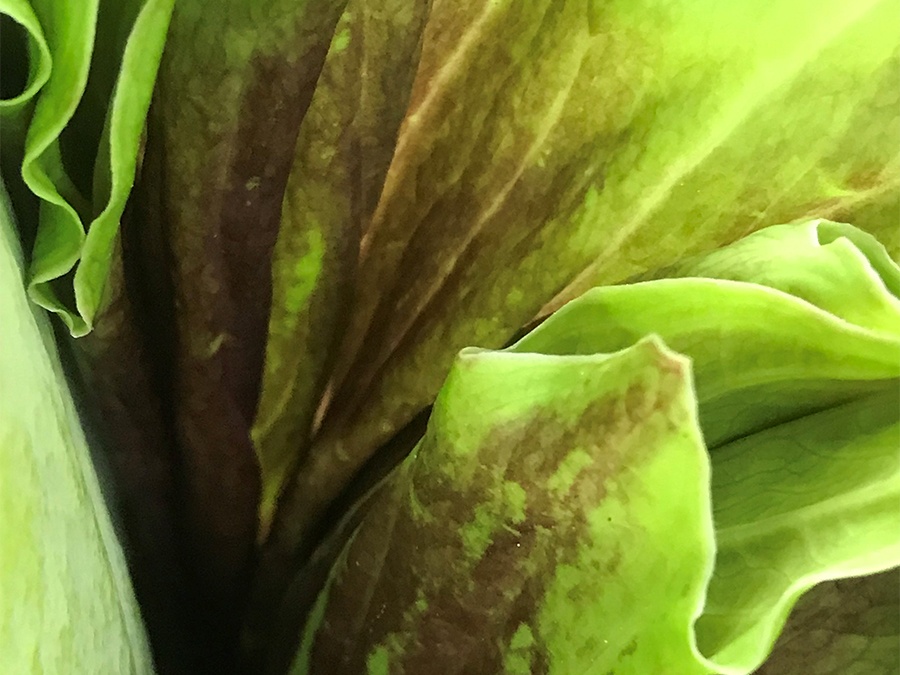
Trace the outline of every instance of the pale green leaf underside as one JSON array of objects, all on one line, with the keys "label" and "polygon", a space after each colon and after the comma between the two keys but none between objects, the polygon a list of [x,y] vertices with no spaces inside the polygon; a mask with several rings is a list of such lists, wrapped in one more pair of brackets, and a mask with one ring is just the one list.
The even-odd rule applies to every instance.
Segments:
[{"label": "pale green leaf underside", "polygon": [[672,348],[693,358],[701,422],[707,443],[710,447],[791,417],[800,411],[811,412],[883,386],[884,381],[899,377],[900,339],[859,329],[786,294],[751,283],[688,278],[596,289],[561,310],[557,315],[514,346],[513,350],[565,354],[603,352],[623,348],[649,333],[658,333]]},{"label": "pale green leaf underside", "polygon": [[731,245],[709,253],[689,258],[641,276],[640,280],[686,277],[704,277],[757,283],[795,296],[857,326],[894,335],[900,335],[900,269],[880,243],[869,234],[849,225],[821,220],[813,220],[806,223],[774,226],[748,236]]},{"label": "pale green leaf underside", "polygon": [[[701,422],[707,444],[711,447],[802,413],[809,413],[879,389],[900,374],[900,303],[890,289],[897,288],[898,268],[872,238],[849,226],[814,220],[809,224],[768,228],[717,252],[667,268],[653,276],[696,276],[593,289],[565,307],[510,349],[562,354],[603,352],[621,349],[650,333],[657,333],[675,350],[690,355],[694,363]],[[861,243],[864,250],[852,245],[848,236]]]},{"label": "pale green leaf underside", "polygon": [[4,193],[0,187],[0,304],[0,391],[4,392],[0,434],[0,590],[0,673],[71,673],[75,675],[93,675],[97,673],[150,674],[154,671],[123,555],[106,509],[88,448],[60,366],[47,316],[28,301],[23,281],[22,258]]},{"label": "pale green leaf underside", "polygon": [[900,400],[900,389],[895,382],[880,395],[870,396],[746,437],[714,451],[712,493],[716,526],[717,560],[704,613],[697,625],[700,647],[716,663],[727,665],[729,674],[752,672],[767,655],[799,594],[821,580],[876,573],[900,564]]}]

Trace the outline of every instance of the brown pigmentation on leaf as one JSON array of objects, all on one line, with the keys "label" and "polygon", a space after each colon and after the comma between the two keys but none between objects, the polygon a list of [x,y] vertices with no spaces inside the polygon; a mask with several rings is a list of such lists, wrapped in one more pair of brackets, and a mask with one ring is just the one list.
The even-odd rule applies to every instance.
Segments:
[{"label": "brown pigmentation on leaf", "polygon": [[[665,615],[655,616],[653,633],[668,634],[667,657],[682,673],[697,672],[688,643],[689,615],[698,601],[712,553],[705,545],[670,548],[667,566],[643,566],[667,524],[640,516],[644,501],[671,503],[683,523],[685,540],[693,541],[697,523],[710,519],[697,499],[654,491],[642,481],[662,463],[677,462],[685,491],[705,474],[705,453],[698,437],[684,427],[692,417],[686,391],[686,365],[645,342],[617,361],[525,356],[513,365],[489,353],[461,355],[443,390],[425,437],[366,516],[337,565],[306,626],[292,673],[379,673],[414,674],[579,672],[570,664],[594,663],[600,673],[635,655],[639,663],[662,665],[650,638],[639,625],[617,626],[618,617],[606,613],[631,583],[657,585],[662,596],[677,590],[677,605],[686,611],[682,627]],[[571,601],[592,611],[590,644],[582,643],[583,633],[566,638],[570,611],[562,611],[558,592],[568,585]],[[471,413],[477,409],[485,416],[473,423]],[[516,392],[514,403],[506,397],[507,386]],[[573,655],[559,652],[565,642]],[[522,644],[523,630],[531,639]]]},{"label": "brown pigmentation on leaf", "polygon": [[145,159],[156,169],[148,189],[159,191],[146,199],[159,205],[155,215],[170,249],[172,293],[171,308],[176,332],[172,388],[176,433],[181,457],[186,539],[197,588],[207,601],[211,621],[222,623],[222,634],[234,632],[245,601],[252,552],[256,537],[260,488],[259,468],[250,432],[259,397],[271,293],[271,259],[281,217],[284,190],[294,159],[295,142],[344,2],[281,1],[264,3],[230,0],[222,3],[188,0],[176,5],[161,65],[150,123]]},{"label": "brown pigmentation on leaf", "polygon": [[367,228],[386,173],[415,72],[429,2],[398,0],[389,3],[360,0],[349,4],[339,23],[309,110],[302,125],[293,166],[288,182],[273,266],[273,298],[262,395],[253,430],[263,472],[262,535],[267,531],[275,499],[290,462],[305,458],[312,427],[349,310],[356,274],[360,237]]}]

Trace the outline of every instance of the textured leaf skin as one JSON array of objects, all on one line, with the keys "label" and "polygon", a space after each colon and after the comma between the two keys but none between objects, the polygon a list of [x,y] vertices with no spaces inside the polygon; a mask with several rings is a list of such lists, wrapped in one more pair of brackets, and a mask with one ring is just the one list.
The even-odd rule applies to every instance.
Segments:
[{"label": "textured leaf skin", "polygon": [[[270,351],[273,372],[287,373],[256,420],[268,327],[270,260],[289,170],[299,153],[290,141],[271,147],[252,142],[260,135],[280,140],[299,126],[313,86],[282,96],[277,67],[244,59],[290,45],[315,52],[285,79],[315,80],[332,32],[339,5],[305,13],[308,42],[263,9],[231,1],[239,16],[217,15],[208,34],[222,39],[221,27],[253,30],[254,36],[227,33],[204,64],[237,77],[184,78],[199,58],[168,70],[170,102],[189,122],[173,131],[161,96],[147,164],[155,169],[138,194],[157,240],[173,238],[172,250],[162,252],[152,285],[168,293],[146,305],[167,357],[181,445],[186,448],[190,555],[215,619],[231,630],[240,611],[253,537],[265,534],[275,497],[292,461],[300,461],[268,543],[277,565],[303,558],[322,529],[322,514],[378,449],[432,399],[459,346],[471,342],[498,347],[549,297],[560,291],[551,308],[583,289],[737,237],[759,226],[816,212],[847,217],[874,228],[897,215],[896,90],[897,46],[879,38],[897,8],[890,2],[772,5],[755,24],[740,5],[701,13],[723,29],[699,46],[684,38],[697,27],[673,1],[637,8],[650,33],[622,5],[546,4],[437,2],[418,76],[390,172],[385,167],[395,130],[389,123],[371,138],[367,119],[356,130],[374,149],[371,165],[349,167],[321,155],[325,186],[360,189],[317,240],[308,205],[330,191],[307,187],[299,214],[304,281],[315,276],[318,310],[307,282],[293,298],[291,265],[273,280],[287,289],[289,327]],[[25,28],[35,52],[58,56],[55,73],[40,55],[20,97],[0,103],[13,135],[20,133],[25,180],[42,201],[32,271],[32,297],[59,314],[76,336],[99,327],[93,343],[79,346],[85,373],[118,356],[104,341],[119,330],[121,354],[142,356],[130,333],[129,308],[115,309],[121,281],[115,235],[138,159],[140,134],[172,1],[89,3],[83,15],[51,0],[37,1],[34,21],[25,3],[6,0],[0,8]],[[825,358],[825,368],[784,368],[773,381],[740,380],[746,389],[709,394],[700,416],[710,444],[724,455],[739,436],[763,443],[761,429],[816,413],[843,427],[848,403],[896,385],[896,313],[889,279],[865,297],[852,294],[854,273],[875,262],[858,258],[832,279],[835,292],[822,293],[824,276],[800,290],[769,284],[839,317],[850,326],[824,325],[815,311],[782,304],[776,292],[754,292],[760,312],[773,303],[812,330],[800,360]],[[747,626],[706,629],[701,626],[703,642],[736,671],[758,660],[759,639],[747,648]],[[782,620],[800,587],[822,571],[845,574],[847,550],[838,549],[838,562],[817,560],[818,572],[791,571],[802,582],[776,593],[778,617],[765,617],[766,631]],[[112,429],[134,433],[133,414],[153,385],[135,371],[135,387]],[[342,333],[351,282],[360,287],[330,387],[325,380],[336,356],[331,344]],[[110,369],[100,395],[111,412],[128,374]],[[302,351],[293,373],[276,362],[300,324]],[[741,284],[671,285],[655,301],[690,288],[711,297]],[[186,9],[181,41],[203,50],[191,27],[206,24]],[[161,464],[147,473],[160,480],[141,499],[167,493],[168,470]],[[194,164],[188,141],[205,133],[208,152]],[[362,234],[359,279],[348,280],[358,233]],[[865,562],[869,571],[891,563],[894,553],[881,551]],[[882,451],[894,424],[888,413],[872,456]],[[250,79],[276,82],[277,96],[243,85]],[[826,335],[850,348],[847,362],[824,344]],[[148,433],[144,463],[167,444]],[[585,115],[601,93],[614,113]],[[319,126],[357,124],[342,109]],[[723,373],[712,369],[697,379],[704,393]],[[531,71],[520,67],[525,54],[545,54]],[[794,101],[827,100],[813,114]],[[325,420],[311,453],[308,436],[318,429],[317,411]],[[673,49],[656,48],[647,37],[668,37]],[[406,103],[406,79],[397,77],[398,102]],[[792,355],[785,340],[776,354],[767,363]],[[212,240],[195,235],[211,219]],[[141,475],[139,464],[123,458],[122,465]],[[98,154],[79,156],[79,148],[98,146]],[[627,76],[602,70],[620,63]],[[600,119],[603,132],[580,126]],[[214,249],[212,271],[200,263]],[[211,179],[197,197],[198,176]],[[304,321],[324,326],[314,337]]]},{"label": "textured leaf skin", "polygon": [[[700,607],[712,557],[707,458],[697,430],[686,362],[664,348],[657,340],[649,339],[621,353],[588,357],[549,357],[463,350],[439,397],[425,437],[351,541],[307,627],[292,673],[683,673],[707,673],[692,651],[689,628]],[[672,538],[673,523],[679,523],[678,539]]]},{"label": "textured leaf skin", "polygon": [[[272,302],[261,395],[252,431],[261,473],[260,540],[267,535],[278,495],[293,467],[306,456],[312,438],[314,422],[334,361],[353,292],[361,237],[367,229],[389,165],[418,64],[423,27],[432,3],[421,0],[351,0],[338,24],[308,112],[302,124],[286,190],[272,266]],[[251,652],[273,638],[276,616],[272,609],[280,603],[290,576],[296,574],[296,552],[289,543],[291,520],[285,521],[260,553],[244,645]]]},{"label": "textured leaf skin", "polygon": [[[262,393],[254,429],[263,477],[262,522],[266,528],[290,462],[303,455],[311,438],[313,418],[334,360],[334,348],[340,337],[355,276],[360,238],[368,226],[386,174],[418,62],[422,32],[431,4],[420,0],[351,1],[337,27],[310,109],[304,119],[287,186],[273,265],[273,298]],[[360,77],[360,73],[374,70],[372,77]]]},{"label": "textured leaf skin", "polygon": [[0,390],[3,394],[0,424],[0,514],[0,595],[3,607],[0,617],[0,673],[67,673],[87,675],[98,673],[153,674],[153,664],[128,576],[124,556],[105,505],[98,478],[62,371],[46,313],[32,306],[26,295],[22,258],[4,190],[0,182],[0,302]]},{"label": "textured leaf skin", "polygon": [[808,224],[768,228],[724,249],[671,266],[647,276],[668,277],[695,274],[724,279],[676,278],[593,290],[570,304],[514,346],[513,350],[584,354],[619,348],[649,331],[659,333],[674,349],[691,356],[695,371],[701,425],[712,456],[712,497],[717,533],[718,557],[704,613],[697,625],[699,649],[722,673],[748,673],[761,665],[796,598],[820,580],[877,572],[900,561],[900,472],[896,449],[900,440],[900,304],[896,295],[898,268],[876,241],[846,225],[816,221]]},{"label": "textured leaf skin", "polygon": [[498,349],[547,305],[552,310],[591,287],[616,282],[690,254],[713,249],[769,225],[831,213],[893,238],[898,189],[897,40],[885,27],[897,14],[896,0],[768,3],[763,13],[756,2],[691,4],[689,9],[674,1],[593,3],[575,2],[470,2],[437,2],[426,27],[421,64],[384,189],[362,245],[356,299],[328,397],[323,422],[307,459],[298,467],[284,504],[282,546],[304,557],[328,507],[386,442],[432,401],[457,351],[470,343]]}]

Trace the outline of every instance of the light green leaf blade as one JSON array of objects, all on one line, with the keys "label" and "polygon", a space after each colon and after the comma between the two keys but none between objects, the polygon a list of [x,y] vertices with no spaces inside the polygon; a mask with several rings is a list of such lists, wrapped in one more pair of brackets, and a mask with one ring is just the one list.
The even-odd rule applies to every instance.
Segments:
[{"label": "light green leaf blade", "polygon": [[900,565],[900,398],[900,389],[895,384],[879,395],[867,397],[741,439],[716,450],[713,456],[712,496],[716,529],[717,557],[704,612],[697,624],[698,647],[726,673],[752,673],[766,658],[796,599],[813,585],[824,580],[875,573]]},{"label": "light green leaf blade", "polygon": [[845,320],[867,329],[900,336],[900,268],[875,237],[850,225],[815,219],[806,223],[774,226],[750,235],[727,247],[683,260],[631,279],[637,281],[668,278],[695,277],[725,279],[756,283],[788,293]]},{"label": "light green leaf blade", "polygon": [[896,266],[875,241],[850,227],[826,222],[770,228],[708,256],[685,261],[647,277],[696,273],[727,278],[677,278],[595,289],[562,309],[510,349],[565,354],[585,354],[617,348],[653,331],[674,348],[693,359],[701,424],[712,457],[714,514],[719,551],[708,604],[697,626],[699,648],[722,673],[749,673],[762,664],[796,598],[818,581],[879,571],[900,564],[900,435],[900,341],[897,327]]},{"label": "light green leaf blade", "polygon": [[463,350],[436,403],[427,434],[355,534],[306,627],[292,673],[429,673],[459,672],[644,675],[651,672],[704,673],[709,671],[693,650],[691,626],[701,606],[712,554],[707,457],[698,432],[687,362],[652,337],[617,354],[567,357]]},{"label": "light green leaf blade", "polygon": [[40,215],[29,272],[29,291],[36,302],[49,309],[61,309],[63,318],[70,318],[70,330],[80,333],[86,330],[86,324],[69,313],[46,282],[66,274],[77,263],[84,238],[83,214],[88,210],[85,196],[79,192],[63,165],[58,139],[74,113],[87,82],[100,0],[89,0],[77,7],[71,3],[43,0],[32,4],[46,38],[51,55],[52,66],[49,78],[36,99],[33,113],[28,126],[21,171],[25,184],[40,199]]},{"label": "light green leaf blade", "polygon": [[[121,64],[117,77],[85,104],[96,107],[86,113],[86,118],[106,120],[107,129],[98,148],[75,145],[76,167],[95,166],[96,195],[82,189],[84,176],[72,175],[65,151],[65,136],[78,134],[82,122],[72,120],[89,84],[99,8],[98,0],[77,4],[52,0],[41,0],[32,4],[46,38],[53,64],[47,81],[36,97],[33,114],[29,122],[21,170],[26,185],[41,201],[40,216],[29,272],[29,294],[38,304],[59,315],[75,337],[89,332],[109,270],[113,242],[125,203],[133,183],[142,131],[174,0],[135,0],[120,14],[124,25],[104,27],[128,35],[119,54],[100,53],[105,62],[95,68],[108,68],[110,59]],[[60,280],[75,268],[74,277]]]},{"label": "light green leaf blade", "polygon": [[44,311],[33,307],[25,292],[22,258],[5,194],[0,184],[0,330],[3,348],[0,352],[0,391],[4,392],[0,430],[0,452],[3,468],[0,477],[0,591],[4,606],[0,616],[0,671],[5,673],[62,672],[84,675],[99,673],[152,674],[153,669],[138,610],[129,581],[124,556],[115,535],[81,427],[57,355],[53,335]]},{"label": "light green leaf blade", "polygon": [[21,174],[27,126],[33,110],[35,96],[49,79],[51,67],[51,54],[40,23],[29,0],[0,0],[0,61],[4,65],[0,96],[0,171],[14,208],[26,222],[19,221],[23,241],[32,242],[37,225],[37,199],[24,183]]},{"label": "light green leaf blade", "polygon": [[91,197],[93,217],[81,252],[81,262],[76,268],[73,283],[77,309],[89,327],[100,307],[104,288],[110,274],[111,261],[121,218],[135,179],[141,148],[144,126],[175,0],[132,0],[132,7],[139,8],[125,44],[118,73],[109,103],[109,109],[94,170],[94,182]]},{"label": "light green leaf blade", "polygon": [[692,357],[702,426],[707,445],[713,448],[735,437],[875,391],[900,378],[900,338],[859,328],[783,292],[752,283],[713,279],[684,278],[594,289],[568,305],[510,349],[559,354],[587,354],[621,349],[651,332],[660,335],[672,349]]}]

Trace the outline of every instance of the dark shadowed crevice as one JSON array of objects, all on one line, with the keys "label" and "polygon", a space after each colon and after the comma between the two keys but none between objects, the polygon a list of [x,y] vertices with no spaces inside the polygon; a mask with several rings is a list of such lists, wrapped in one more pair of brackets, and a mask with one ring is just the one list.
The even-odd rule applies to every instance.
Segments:
[{"label": "dark shadowed crevice", "polygon": [[0,77],[0,99],[11,99],[21,94],[27,85],[29,72],[28,43],[25,29],[8,15],[0,12],[0,66],[2,66],[2,77]]},{"label": "dark shadowed crevice", "polygon": [[[143,3],[130,1],[117,2],[100,2],[97,12],[97,22],[90,68],[84,91],[71,118],[59,136],[61,158],[67,174],[82,196],[88,199],[94,206],[95,213],[81,214],[86,226],[107,203],[110,194],[95,194],[95,166],[109,155],[101,146],[110,142],[105,129],[114,93],[120,74],[123,54],[130,34]],[[109,179],[103,179],[98,184],[109,185]]]},{"label": "dark shadowed crevice", "polygon": [[[249,635],[251,663],[266,663],[265,672],[273,675],[284,672],[295,655],[302,628],[315,601],[344,546],[374,503],[383,497],[384,490],[389,487],[389,477],[412,451],[424,435],[431,410],[430,406],[421,412],[389,442],[380,449],[363,468],[348,487],[331,505],[311,538],[312,548],[297,549],[294,560],[280,567],[281,576],[260,580],[271,584],[271,601],[278,609],[270,619],[274,629],[272,633],[264,636],[254,632]],[[283,588],[288,589],[280,594],[274,590]]]}]

